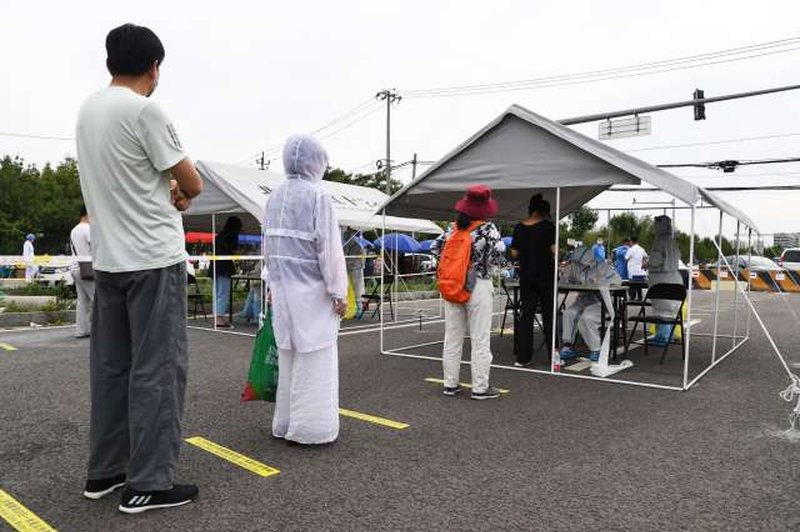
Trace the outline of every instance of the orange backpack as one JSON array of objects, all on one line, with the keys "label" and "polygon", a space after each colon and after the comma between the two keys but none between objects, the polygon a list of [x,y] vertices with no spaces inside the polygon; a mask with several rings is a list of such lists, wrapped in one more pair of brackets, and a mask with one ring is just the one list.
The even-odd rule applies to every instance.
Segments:
[{"label": "orange backpack", "polygon": [[471,264],[472,246],[471,233],[485,221],[474,221],[465,229],[457,229],[454,224],[454,229],[450,236],[445,243],[444,248],[439,260],[438,269],[438,284],[440,293],[445,300],[455,303],[463,304],[470,299],[471,293],[467,288],[467,278]]}]

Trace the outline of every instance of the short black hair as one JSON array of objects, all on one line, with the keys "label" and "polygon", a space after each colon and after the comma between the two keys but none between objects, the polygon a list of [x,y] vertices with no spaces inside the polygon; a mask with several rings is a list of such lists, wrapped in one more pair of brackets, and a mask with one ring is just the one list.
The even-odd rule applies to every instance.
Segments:
[{"label": "short black hair", "polygon": [[550,213],[550,203],[543,199],[543,194],[537,193],[530,198],[528,210],[528,214],[531,215],[537,213],[544,216]]},{"label": "short black hair", "polygon": [[111,30],[106,37],[107,67],[112,76],[121,75],[139,76],[144,74],[151,68],[154,63],[162,64],[165,56],[165,50],[160,40],[154,32],[148,28],[128,23]]},{"label": "short black hair", "polygon": [[638,242],[638,237],[634,235],[628,237],[628,241],[635,242],[639,243]]},{"label": "short black hair", "polygon": [[80,210],[80,217],[84,217],[88,215],[87,209],[85,205],[81,205]]}]

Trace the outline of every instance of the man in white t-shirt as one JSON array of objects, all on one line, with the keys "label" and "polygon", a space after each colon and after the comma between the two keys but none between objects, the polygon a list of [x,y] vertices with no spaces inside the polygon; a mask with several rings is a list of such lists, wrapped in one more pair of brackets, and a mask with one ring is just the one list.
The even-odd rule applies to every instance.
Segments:
[{"label": "man in white t-shirt", "polygon": [[149,98],[158,83],[165,48],[150,29],[128,23],[112,30],[106,38],[107,67],[112,77],[110,85],[87,98],[80,109],[76,129],[78,161],[82,191],[91,219],[91,239],[95,285],[95,306],[91,325],[90,371],[91,407],[88,479],[84,495],[96,500],[124,486],[119,511],[136,514],[154,508],[167,508],[189,503],[198,495],[197,486],[173,484],[174,469],[182,441],[181,427],[187,371],[186,308],[186,255],[181,213],[202,190],[201,178],[183,149],[172,122],[160,106]]},{"label": "man in white t-shirt", "polygon": [[[625,255],[628,271],[630,281],[641,283],[647,280],[646,263],[649,254],[638,244],[638,238],[634,236],[629,238],[630,246]],[[632,300],[642,300],[642,287],[635,286],[630,289],[630,295]]]},{"label": "man in white t-shirt", "polygon": [[[91,257],[91,243],[89,217],[85,206],[81,206],[80,213],[80,221],[71,231],[70,238],[72,253],[76,258],[71,271],[77,294],[76,321],[76,338],[85,338],[90,336],[92,310],[95,290],[93,277],[85,279],[81,273],[82,269],[79,263],[88,262],[79,258]],[[89,266],[92,260],[88,260]]]}]

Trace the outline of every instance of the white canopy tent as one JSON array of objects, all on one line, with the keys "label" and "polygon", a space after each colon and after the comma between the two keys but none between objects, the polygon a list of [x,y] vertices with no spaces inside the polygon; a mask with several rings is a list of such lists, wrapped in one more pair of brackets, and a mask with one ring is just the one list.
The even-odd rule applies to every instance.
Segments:
[{"label": "white canopy tent", "polygon": [[[541,193],[555,208],[556,219],[560,219],[614,185],[637,186],[644,183],[669,194],[684,204],[683,208],[691,211],[690,264],[694,263],[695,212],[702,200],[720,210],[720,235],[723,212],[737,221],[737,236],[741,225],[757,231],[754,223],[741,211],[710,192],[669,173],[517,105],[512,105],[503,113],[444,157],[387,201],[379,211],[394,216],[423,216],[435,219],[449,219],[453,217],[452,207],[468,186],[482,183],[491,187],[500,207],[496,218],[502,220],[518,220],[526,217],[529,198],[533,193]],[[603,379],[609,381],[680,390],[689,388],[711,368],[747,341],[749,332],[740,337],[733,335],[733,347],[721,357],[712,356],[712,364],[690,383],[688,372],[692,294],[690,288],[687,302],[689,311],[686,329],[686,356],[683,371],[683,385],[678,387],[611,379]],[[417,356],[399,349],[389,350],[384,347],[382,334],[381,351],[386,354],[409,357]],[[714,323],[714,352],[716,347],[719,300],[718,296]],[[541,370],[500,366],[505,369],[536,372]],[[554,326],[552,345],[556,345]]]},{"label": "white canopy tent", "polygon": [[[210,231],[215,234],[229,216],[238,215],[242,221],[242,232],[261,233],[261,222],[268,195],[284,181],[285,177],[281,173],[259,171],[226,164],[203,161],[199,161],[195,164],[204,182],[203,193],[192,201],[190,208],[184,214],[184,229],[191,231]],[[387,194],[372,188],[323,180],[323,185],[330,194],[338,221],[342,228],[348,227],[359,230],[376,229],[383,226],[383,216],[375,215],[375,210],[389,198]],[[395,231],[438,235],[442,232],[440,227],[428,220],[398,217],[386,217],[385,226]],[[263,255],[218,256],[214,240],[212,257],[203,257],[208,260],[226,260],[263,261]],[[212,304],[215,330],[217,326],[216,302],[217,281],[215,270],[212,282]]]},{"label": "white canopy tent", "polygon": [[[242,217],[245,231],[260,231],[260,224],[267,195],[284,181],[284,176],[280,173],[260,171],[226,164],[203,161],[198,161],[196,166],[204,182],[204,192],[194,200],[189,210],[184,213],[185,229],[190,230],[211,230],[210,215],[225,215],[238,214],[251,215]],[[373,188],[334,182],[324,181],[323,185],[330,193],[335,206],[336,215],[341,226],[362,230],[378,228],[382,226],[381,216],[375,215],[375,210],[389,198],[386,194]],[[429,220],[394,217],[387,217],[386,227],[395,231],[435,234],[443,232],[438,226]]]}]

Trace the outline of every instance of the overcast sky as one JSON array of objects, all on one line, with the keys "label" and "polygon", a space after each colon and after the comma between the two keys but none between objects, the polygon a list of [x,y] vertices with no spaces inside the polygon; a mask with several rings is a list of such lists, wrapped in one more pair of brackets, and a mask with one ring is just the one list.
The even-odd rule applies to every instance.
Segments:
[{"label": "overcast sky", "polygon": [[[406,97],[392,110],[393,160],[403,162],[416,153],[422,161],[439,158],[515,102],[552,119],[687,99],[697,87],[710,96],[800,83],[796,65],[800,50],[698,68],[568,86],[446,98],[412,98],[414,90],[520,80],[633,65],[800,36],[800,3],[795,0],[729,1],[510,1],[496,0],[473,9],[470,2],[456,1],[216,2],[209,4],[139,0],[135,2],[4,2],[0,5],[2,68],[0,88],[0,132],[72,137],[77,110],[83,98],[108,83],[103,40],[110,29],[126,21],[148,26],[161,37],[167,52],[156,97],[170,114],[192,158],[252,165],[259,150],[278,147],[290,133],[313,131],[375,95],[381,88],[395,88]],[[800,155],[800,91],[707,106],[707,121],[693,122],[691,108],[654,114],[651,136],[611,141],[614,146],[654,163],[770,158]],[[385,115],[377,103],[364,106],[360,113],[320,133],[334,164],[347,170],[370,171],[385,152]],[[784,230],[800,231],[800,216],[790,216],[800,193],[750,193],[728,196],[757,221],[765,233]],[[22,139],[0,135],[0,154],[15,154],[39,165],[76,153],[72,141]],[[676,174],[721,182],[750,174],[761,183],[780,178],[800,182],[800,164],[757,166],[727,174],[699,169],[679,169]],[[793,136],[690,147],[639,151],[644,148],[788,134]],[[704,216],[698,230],[710,234],[716,222]],[[596,139],[597,123],[575,127]]]}]

